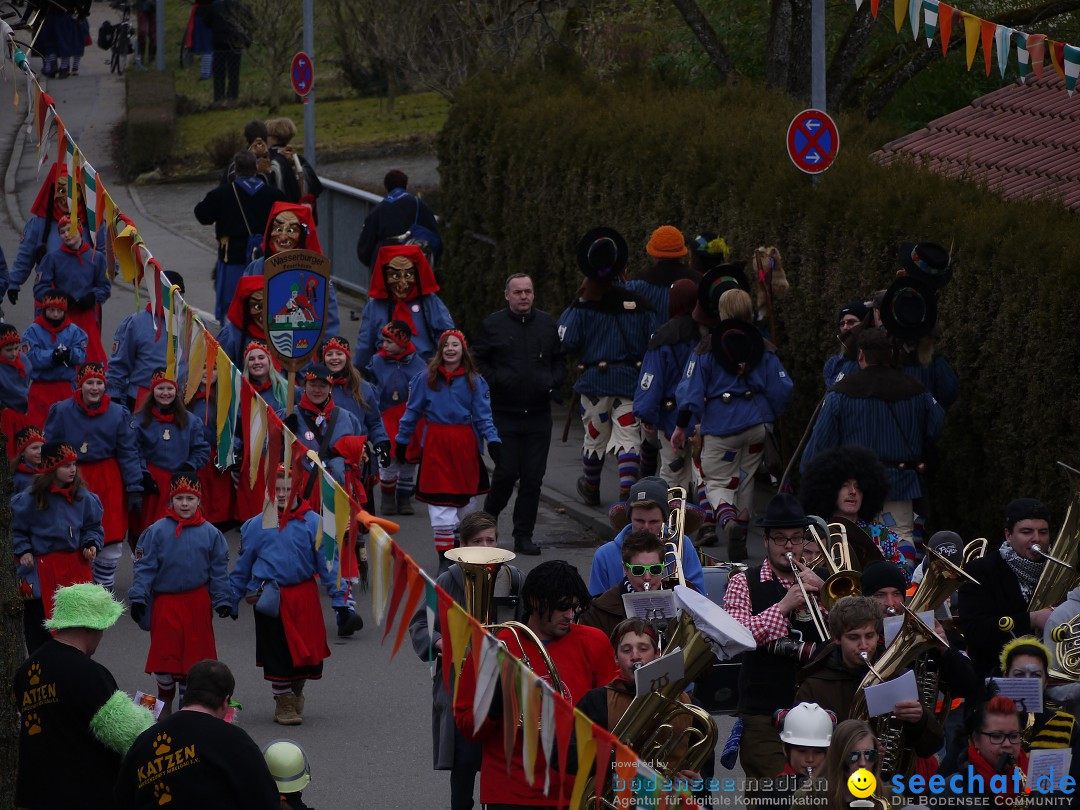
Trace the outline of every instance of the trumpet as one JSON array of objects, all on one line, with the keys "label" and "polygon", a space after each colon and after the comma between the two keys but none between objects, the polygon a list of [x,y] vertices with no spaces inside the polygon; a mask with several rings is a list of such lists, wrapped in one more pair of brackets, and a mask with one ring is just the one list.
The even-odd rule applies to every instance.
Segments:
[{"label": "trumpet", "polygon": [[822,642],[829,641],[831,637],[820,607],[807,591],[796,564],[793,553],[787,551],[785,555],[791,566],[793,575],[805,601],[806,609],[809,614],[815,630]]}]

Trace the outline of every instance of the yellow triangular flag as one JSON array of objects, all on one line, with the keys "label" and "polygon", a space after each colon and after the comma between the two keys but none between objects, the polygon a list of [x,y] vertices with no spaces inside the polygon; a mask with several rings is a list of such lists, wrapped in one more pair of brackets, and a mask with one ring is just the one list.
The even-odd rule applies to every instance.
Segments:
[{"label": "yellow triangular flag", "polygon": [[966,64],[970,72],[979,42],[982,20],[966,12],[962,12],[965,35]]},{"label": "yellow triangular flag", "polygon": [[894,0],[894,22],[897,34],[899,33],[907,16],[908,4],[908,0]]},{"label": "yellow triangular flag", "polygon": [[[453,666],[453,673],[455,677],[454,690],[456,700],[457,686],[461,679],[456,676],[461,673],[467,646],[471,632],[468,614],[456,603],[447,611],[447,620],[452,652]],[[481,650],[473,650],[472,655],[481,655]]]},{"label": "yellow triangular flag", "polygon": [[188,373],[184,401],[190,403],[197,392],[199,386],[203,380],[206,360],[206,336],[205,329],[199,320],[194,320],[194,327],[191,331],[191,340],[187,351],[188,361]]},{"label": "yellow triangular flag", "polygon": [[524,672],[522,679],[521,702],[523,713],[522,740],[523,746],[523,768],[527,783],[532,786],[535,782],[535,764],[538,748],[538,740],[540,732],[540,715],[541,689],[538,679],[532,672]]},{"label": "yellow triangular flag", "polygon": [[592,729],[592,721],[579,710],[575,709],[574,716],[578,758],[578,767],[570,802],[570,807],[581,807],[585,787],[589,777],[593,776],[596,747]]},{"label": "yellow triangular flag", "polygon": [[[253,489],[257,481],[261,464],[267,432],[267,406],[265,400],[250,389],[242,389],[242,396],[251,396],[250,419],[246,440],[250,449],[249,480],[249,488]],[[276,471],[267,470],[267,473],[276,475]]]}]

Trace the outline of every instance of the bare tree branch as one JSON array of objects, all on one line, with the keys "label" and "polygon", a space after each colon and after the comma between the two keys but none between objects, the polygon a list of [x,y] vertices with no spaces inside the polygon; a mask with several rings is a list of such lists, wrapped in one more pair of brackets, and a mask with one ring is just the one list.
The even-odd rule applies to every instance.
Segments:
[{"label": "bare tree branch", "polygon": [[734,70],[734,65],[720,41],[714,29],[701,10],[696,0],[671,0],[680,12],[688,26],[697,38],[709,57],[711,62],[719,73],[721,80],[726,80]]}]

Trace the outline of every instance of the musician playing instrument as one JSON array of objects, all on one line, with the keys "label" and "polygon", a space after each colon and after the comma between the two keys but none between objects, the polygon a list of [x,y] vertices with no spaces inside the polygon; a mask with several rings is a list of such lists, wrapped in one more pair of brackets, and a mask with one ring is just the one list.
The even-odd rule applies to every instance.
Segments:
[{"label": "musician playing instrument", "polygon": [[816,778],[796,792],[791,805],[792,809],[802,807],[827,806],[831,808],[847,808],[856,797],[850,793],[848,782],[850,776],[860,769],[866,769],[876,777],[877,783],[871,798],[876,808],[888,808],[888,789],[880,777],[881,745],[869,725],[863,720],[844,720],[835,727],[820,779]]},{"label": "musician playing instrument", "polygon": [[[630,516],[629,524],[620,531],[614,539],[600,546],[595,553],[589,578],[589,594],[598,595],[621,582],[625,571],[621,554],[622,544],[631,532],[646,530],[659,536],[665,525],[671,511],[668,495],[668,488],[664,479],[654,476],[641,479],[632,486],[626,504]],[[700,559],[690,538],[686,537],[683,543],[682,568],[684,576],[688,583],[701,593],[706,593],[704,578]]]},{"label": "musician playing instrument", "polygon": [[[836,602],[829,614],[829,626],[833,639],[799,674],[799,683],[794,700],[814,702],[843,718],[851,718],[856,696],[868,669],[885,649],[882,637],[883,609],[875,599],[865,596],[847,596]],[[903,744],[905,748],[913,747],[917,756],[928,757],[940,750],[944,737],[943,730],[933,713],[926,711],[918,700],[896,702],[891,715],[903,724]]]},{"label": "musician playing instrument", "polygon": [[627,593],[661,589],[664,577],[664,546],[657,535],[646,530],[632,532],[623,542],[621,550],[624,572],[623,580],[592,599],[590,604],[578,620],[579,624],[597,628],[610,637],[615,628],[627,618],[622,596]]},{"label": "musician playing instrument", "polygon": [[[1059,649],[1059,644],[1052,635],[1057,627],[1069,623],[1080,616],[1080,587],[1070,590],[1065,601],[1054,609],[1044,629],[1043,642],[1051,651],[1051,667],[1055,670],[1062,670]],[[1080,708],[1080,682],[1071,682],[1047,686],[1046,693],[1051,699],[1059,703],[1066,709],[1076,714]],[[1070,633],[1071,645],[1075,650],[1080,639]]]},{"label": "musician playing instrument", "polygon": [[[1014,806],[1020,804],[1024,788],[1020,780],[1013,778],[1014,771],[1020,770],[1025,775],[1028,770],[1028,757],[1022,748],[1021,718],[1013,699],[998,695],[976,707],[968,720],[969,741],[966,753],[961,758],[955,772],[963,777],[963,793],[967,806]],[[991,784],[993,777],[1003,775],[1008,778],[995,780],[1001,791],[992,791]],[[946,792],[951,792],[949,773],[944,773]],[[973,773],[969,778],[969,765]]]},{"label": "musician playing instrument", "polygon": [[[552,681],[555,674],[562,682],[564,697],[574,703],[589,690],[609,683],[618,674],[609,640],[600,630],[572,623],[589,601],[588,591],[576,568],[565,560],[545,561],[528,573],[521,590],[521,598],[525,608],[525,624],[539,638],[557,673],[550,673],[540,650],[532,640],[507,628],[498,631],[496,637],[505,644],[511,654],[525,662],[542,679]],[[462,669],[454,707],[455,723],[464,736],[482,743],[483,759],[481,770],[480,800],[490,808],[517,807],[553,807],[559,803],[558,786],[562,784],[564,802],[568,801],[574,779],[561,778],[558,770],[545,762],[542,750],[537,755],[537,779],[532,787],[527,783],[523,767],[521,742],[515,741],[511,761],[507,763],[504,745],[503,701],[498,686],[487,716],[474,728],[473,700],[476,689],[476,672],[468,659]],[[551,795],[544,795],[544,768],[550,768]]]},{"label": "musician playing instrument", "polygon": [[1032,548],[1037,545],[1045,552],[1049,547],[1049,514],[1043,503],[1030,497],[1012,500],[1005,508],[1004,542],[995,550],[991,548],[984,556],[969,563],[964,569],[980,584],[965,584],[959,591],[958,612],[961,626],[968,643],[968,651],[980,677],[986,677],[996,673],[1000,649],[1011,637],[1042,633],[1052,611],[1049,607],[1029,612],[1028,605],[1044,567],[1050,563]]},{"label": "musician playing instrument", "polygon": [[738,713],[742,721],[740,762],[748,778],[772,778],[784,768],[786,762],[780,738],[773,721],[773,712],[793,706],[795,676],[802,663],[809,659],[812,644],[825,641],[825,637],[817,631],[811,615],[805,611],[805,599],[792,571],[795,564],[808,594],[816,593],[824,582],[800,561],[806,541],[805,530],[811,522],[793,495],[780,493],[769,502],[765,517],[756,522],[764,529],[765,562],[731,577],[724,597],[724,609],[753,634],[758,649],[746,655],[740,672]]}]

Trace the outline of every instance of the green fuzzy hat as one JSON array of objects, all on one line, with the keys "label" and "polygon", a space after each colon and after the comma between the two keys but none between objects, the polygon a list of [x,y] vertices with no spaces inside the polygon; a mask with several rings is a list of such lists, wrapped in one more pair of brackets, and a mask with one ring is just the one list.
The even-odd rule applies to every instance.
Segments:
[{"label": "green fuzzy hat", "polygon": [[115,600],[111,593],[99,585],[90,582],[58,588],[54,597],[53,617],[43,623],[47,630],[58,630],[70,628],[85,628],[95,630],[106,630],[114,624],[125,610],[123,604]]}]

